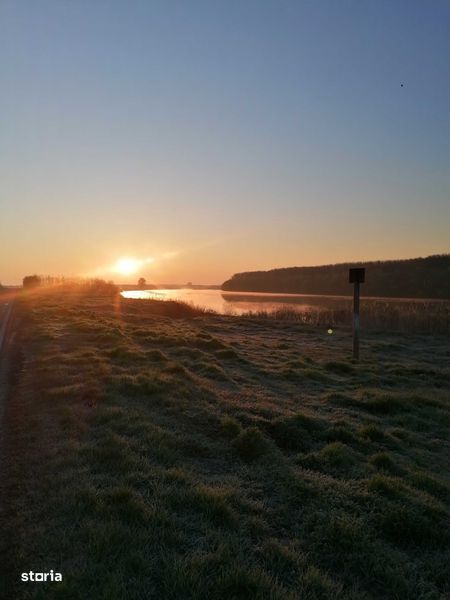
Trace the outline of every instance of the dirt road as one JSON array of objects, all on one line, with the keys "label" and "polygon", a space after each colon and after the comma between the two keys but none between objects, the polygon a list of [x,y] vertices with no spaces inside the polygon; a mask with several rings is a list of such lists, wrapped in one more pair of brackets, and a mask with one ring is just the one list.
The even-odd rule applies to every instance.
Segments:
[{"label": "dirt road", "polygon": [[13,304],[13,300],[9,296],[3,300],[0,296],[0,354],[3,348],[6,337],[7,329],[11,314]]}]

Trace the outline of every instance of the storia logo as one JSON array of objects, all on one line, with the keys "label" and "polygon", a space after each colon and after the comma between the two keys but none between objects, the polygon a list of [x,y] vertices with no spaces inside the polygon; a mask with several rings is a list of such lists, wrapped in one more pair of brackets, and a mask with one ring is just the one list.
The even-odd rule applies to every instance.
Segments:
[{"label": "storia logo", "polygon": [[29,582],[27,581],[36,582],[62,582],[62,574],[51,570],[48,572],[37,572],[31,571],[27,573],[22,573],[21,578],[22,582]]}]

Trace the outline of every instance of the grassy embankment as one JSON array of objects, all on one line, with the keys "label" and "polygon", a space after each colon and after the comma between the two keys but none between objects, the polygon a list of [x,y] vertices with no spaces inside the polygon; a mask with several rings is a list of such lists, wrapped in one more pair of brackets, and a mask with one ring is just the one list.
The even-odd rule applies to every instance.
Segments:
[{"label": "grassy embankment", "polygon": [[[204,315],[187,308],[168,303],[128,301],[114,297],[73,294],[33,294],[18,300],[16,344],[21,371],[14,374],[6,415],[7,434],[4,448],[9,466],[2,492],[8,501],[4,518],[2,569],[10,598],[91,598],[100,599],[188,598],[367,599],[371,598],[426,599],[447,597],[450,592],[449,553],[450,545],[449,338],[375,334],[363,338],[361,363],[356,365],[349,360],[350,334],[346,329],[328,337],[325,331],[294,322]],[[63,584],[18,584],[21,571],[52,569],[63,573]]]}]

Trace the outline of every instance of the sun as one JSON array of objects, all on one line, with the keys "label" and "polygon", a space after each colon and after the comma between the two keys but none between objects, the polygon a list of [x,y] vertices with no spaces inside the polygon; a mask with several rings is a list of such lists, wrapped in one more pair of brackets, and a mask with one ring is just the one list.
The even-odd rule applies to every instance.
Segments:
[{"label": "sun", "polygon": [[134,258],[129,256],[119,258],[109,269],[112,273],[117,273],[123,276],[130,276],[147,267],[155,262],[155,257],[150,256],[143,258]]},{"label": "sun", "polygon": [[114,267],[114,271],[123,275],[130,275],[136,273],[140,266],[141,261],[131,258],[124,258],[126,257],[120,259],[115,263]]}]

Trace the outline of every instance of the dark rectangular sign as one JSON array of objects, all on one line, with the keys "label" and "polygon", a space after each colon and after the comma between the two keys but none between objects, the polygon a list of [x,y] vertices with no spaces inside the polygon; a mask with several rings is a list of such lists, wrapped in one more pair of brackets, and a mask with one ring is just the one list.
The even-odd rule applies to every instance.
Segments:
[{"label": "dark rectangular sign", "polygon": [[349,271],[349,283],[353,283],[358,282],[363,283],[365,280],[365,268],[350,268]]}]

